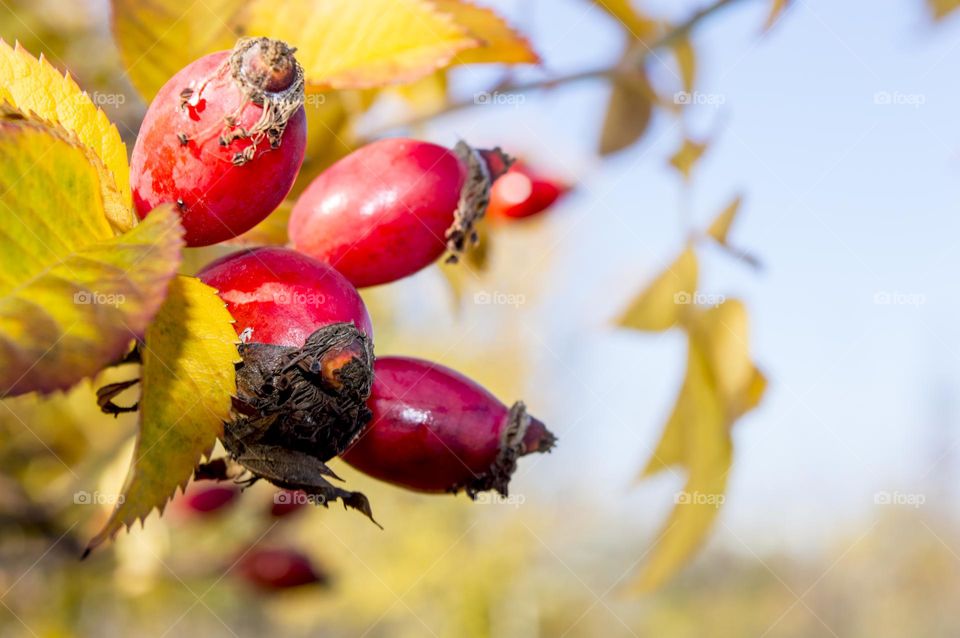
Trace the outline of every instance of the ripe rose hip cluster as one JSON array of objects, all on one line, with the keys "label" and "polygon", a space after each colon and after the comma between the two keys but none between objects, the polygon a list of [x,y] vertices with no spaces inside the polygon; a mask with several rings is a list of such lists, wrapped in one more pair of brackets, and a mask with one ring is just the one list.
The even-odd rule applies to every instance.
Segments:
[{"label": "ripe rose hip cluster", "polygon": [[[555,437],[518,402],[509,407],[473,381],[440,365],[408,357],[374,357],[372,321],[356,288],[387,283],[417,272],[448,253],[453,261],[475,238],[474,226],[487,210],[496,180],[510,169],[511,160],[499,150],[477,150],[460,141],[453,150],[411,139],[385,139],[356,150],[319,175],[296,202],[288,224],[292,248],[264,247],[235,252],[206,266],[197,276],[218,291],[236,321],[241,354],[232,422],[226,425],[222,441],[230,457],[198,467],[198,476],[223,480],[243,475],[313,496],[318,503],[336,499],[373,517],[366,496],[336,487],[330,480],[339,478],[325,463],[337,455],[364,473],[405,488],[428,492],[477,492],[493,489],[505,494],[519,456],[550,450]],[[305,149],[304,74],[289,45],[266,38],[244,38],[230,51],[211,54],[184,67],[160,90],[147,112],[133,152],[131,167],[135,205],[141,218],[160,204],[173,203],[179,208],[188,246],[205,246],[228,240],[252,228],[277,208],[290,191],[302,163]],[[527,217],[552,204],[562,190],[533,183],[527,173],[509,172],[515,185],[496,197],[509,203],[497,207],[502,217]]]}]

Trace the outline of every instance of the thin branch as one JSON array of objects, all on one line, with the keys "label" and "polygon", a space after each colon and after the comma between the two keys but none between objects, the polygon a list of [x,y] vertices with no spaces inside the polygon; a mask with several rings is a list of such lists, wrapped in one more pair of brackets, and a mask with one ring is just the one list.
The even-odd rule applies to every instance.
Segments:
[{"label": "thin branch", "polygon": [[[695,12],[683,22],[677,25],[658,39],[638,50],[635,58],[625,63],[621,61],[616,64],[555,77],[526,82],[508,82],[493,89],[498,94],[517,94],[571,84],[586,80],[611,78],[642,66],[648,57],[657,50],[669,47],[688,36],[693,29],[708,17],[739,0],[716,0],[713,3]],[[418,115],[406,120],[389,124],[385,129],[414,127],[440,116],[464,110],[479,105],[478,101],[474,98],[450,101],[443,107],[431,113]]]}]

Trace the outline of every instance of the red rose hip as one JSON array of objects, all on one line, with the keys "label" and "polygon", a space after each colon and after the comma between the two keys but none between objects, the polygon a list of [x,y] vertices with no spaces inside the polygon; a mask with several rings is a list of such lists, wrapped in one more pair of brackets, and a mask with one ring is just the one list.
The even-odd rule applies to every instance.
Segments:
[{"label": "red rose hip", "polygon": [[401,357],[381,357],[376,360],[373,390],[368,403],[373,415],[369,424],[341,457],[361,472],[396,485],[425,492],[456,492],[464,488],[472,498],[477,492],[493,489],[505,495],[518,457],[535,452],[548,452],[556,440],[542,423],[527,414],[522,401],[509,408],[481,386],[449,368],[423,360]]},{"label": "red rose hip", "polygon": [[296,251],[277,247],[260,247],[232,253],[209,264],[197,274],[200,279],[217,290],[235,321],[234,326],[244,341],[297,347],[301,347],[312,333],[323,326],[340,322],[352,322],[361,333],[372,337],[372,326],[365,305],[354,287],[336,270]]},{"label": "red rose hip", "polygon": [[333,269],[305,255],[284,248],[266,247],[236,252],[208,265],[197,276],[218,291],[236,322],[235,328],[240,336],[242,364],[237,367],[237,392],[234,402],[235,419],[225,425],[222,442],[232,458],[256,478],[264,478],[283,490],[301,490],[322,505],[336,498],[373,518],[364,495],[336,488],[326,480],[337,476],[324,463],[344,450],[371,416],[366,405],[372,384],[373,360],[370,318],[355,288]]},{"label": "red rose hip", "polygon": [[526,165],[518,161],[511,166],[508,172],[493,184],[487,214],[493,219],[511,221],[538,215],[546,211],[560,198],[569,191],[569,186],[558,180],[542,176],[532,170]]},{"label": "red rose hip", "polygon": [[255,549],[244,555],[237,562],[236,573],[246,582],[264,591],[281,590],[313,584],[327,584],[327,577],[323,574],[319,573],[307,556],[296,550],[295,549]]},{"label": "red rose hip", "polygon": [[303,71],[293,56],[294,50],[281,41],[259,38],[244,38],[230,51],[217,52],[201,58],[183,68],[160,89],[146,113],[131,156],[131,182],[135,207],[141,219],[162,202],[178,205],[188,246],[202,246],[218,243],[247,231],[277,208],[291,188],[302,163],[306,142]]},{"label": "red rose hip", "polygon": [[308,186],[294,206],[288,226],[290,239],[296,249],[333,266],[358,287],[382,284],[410,275],[433,263],[449,248],[453,258],[474,238],[473,225],[486,211],[491,183],[507,169],[511,160],[498,150],[478,151],[461,142],[452,150],[434,144],[410,139],[394,138],[373,142],[344,157],[321,174]]}]

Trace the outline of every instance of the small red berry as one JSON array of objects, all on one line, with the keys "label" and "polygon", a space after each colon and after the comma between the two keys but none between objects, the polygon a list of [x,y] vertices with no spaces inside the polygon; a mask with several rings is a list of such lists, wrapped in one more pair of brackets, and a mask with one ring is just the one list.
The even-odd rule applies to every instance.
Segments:
[{"label": "small red berry", "polygon": [[560,198],[570,190],[569,186],[560,181],[539,175],[521,162],[515,162],[508,172],[492,185],[488,215],[494,219],[501,219],[506,221],[535,216],[547,210]]},{"label": "small red berry", "polygon": [[188,246],[202,246],[218,243],[247,231],[276,209],[292,187],[303,160],[306,142],[303,72],[286,43],[265,38],[244,38],[232,50],[209,54],[183,68],[161,88],[146,113],[131,157],[131,181],[135,206],[141,219],[160,203],[173,203],[179,207]]},{"label": "small red berry", "polygon": [[328,585],[328,578],[317,570],[310,559],[299,551],[288,549],[254,549],[240,558],[236,566],[236,573],[248,583],[264,591],[282,590],[312,584]]},{"label": "small red berry", "polygon": [[556,440],[541,422],[528,416],[522,401],[509,408],[481,386],[449,368],[423,360],[401,357],[381,357],[376,360],[373,389],[368,404],[373,414],[370,424],[341,456],[347,463],[373,477],[404,487],[427,492],[454,492],[464,489],[472,496],[481,491],[493,489],[505,494],[518,457],[535,452],[548,452]]},{"label": "small red berry", "polygon": [[281,490],[275,493],[272,505],[270,511],[271,516],[278,518],[282,518],[300,510],[308,503],[307,495],[301,491]]},{"label": "small red berry", "polygon": [[194,485],[189,488],[180,502],[183,510],[195,514],[210,514],[231,505],[239,495],[239,490],[236,486],[228,484],[202,486]]},{"label": "small red berry", "polygon": [[217,290],[235,321],[235,328],[244,341],[298,347],[303,346],[307,338],[319,328],[338,322],[352,322],[360,332],[368,336],[372,335],[371,321],[364,304],[356,290],[342,275],[332,268],[296,251],[277,247],[263,247],[235,252],[209,264],[197,275],[200,279]]},{"label": "small red berry", "polygon": [[489,197],[490,184],[509,166],[510,159],[498,151],[475,151],[462,142],[453,150],[422,141],[398,138],[377,141],[360,148],[331,166],[310,184],[294,206],[289,223],[289,235],[295,248],[335,267],[357,287],[387,283],[414,273],[434,262],[448,249],[455,257],[473,238],[473,225],[484,213]]}]

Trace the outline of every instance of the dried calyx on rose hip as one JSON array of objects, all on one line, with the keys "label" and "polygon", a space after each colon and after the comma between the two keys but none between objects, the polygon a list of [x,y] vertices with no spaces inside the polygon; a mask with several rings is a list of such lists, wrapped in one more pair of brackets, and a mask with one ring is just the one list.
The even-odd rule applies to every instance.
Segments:
[{"label": "dried calyx on rose hip", "polygon": [[394,138],[371,143],[342,158],[315,179],[295,203],[289,222],[289,235],[295,249],[334,266],[357,287],[383,284],[410,275],[433,263],[447,250],[453,261],[476,237],[474,225],[485,214],[493,182],[508,169],[512,160],[497,148],[490,151],[474,149],[462,141],[452,149],[412,139]]},{"label": "dried calyx on rose hip", "polygon": [[306,142],[303,71],[293,55],[295,50],[282,41],[265,38],[242,38],[231,51],[216,52],[196,60],[174,75],[158,92],[144,118],[131,158],[131,182],[135,207],[141,219],[159,204],[172,203],[179,208],[188,246],[206,246],[235,237],[256,225],[277,208],[290,190],[303,161]]},{"label": "dried calyx on rose hip", "polygon": [[519,457],[535,452],[549,452],[556,440],[541,422],[528,414],[522,401],[509,408],[477,383],[446,367],[419,359],[400,357],[381,357],[376,360],[373,390],[368,403],[373,415],[369,424],[341,456],[350,465],[371,476],[399,486],[426,492],[457,492],[464,489],[472,499],[479,492],[493,489],[505,496]]},{"label": "dried calyx on rose hip", "polygon": [[[284,248],[259,248],[234,253],[208,265],[197,276],[218,291],[235,320],[235,328],[240,336],[242,361],[237,370],[238,393],[234,401],[235,418],[224,426],[223,443],[231,458],[255,479],[262,478],[283,489],[303,491],[321,504],[337,499],[373,518],[366,496],[333,486],[328,479],[340,479],[325,463],[345,449],[371,417],[366,402],[370,394],[373,374],[373,356],[370,320],[365,307],[354,287],[333,269],[302,254]],[[198,476],[221,479],[231,478],[229,471],[213,470],[210,463],[198,469]]]}]

